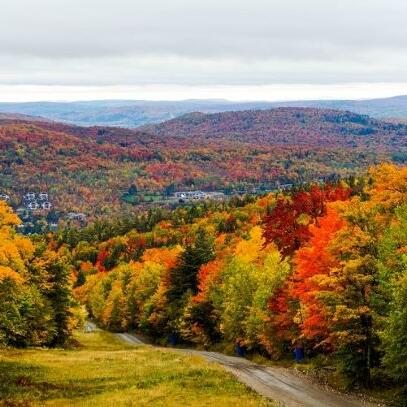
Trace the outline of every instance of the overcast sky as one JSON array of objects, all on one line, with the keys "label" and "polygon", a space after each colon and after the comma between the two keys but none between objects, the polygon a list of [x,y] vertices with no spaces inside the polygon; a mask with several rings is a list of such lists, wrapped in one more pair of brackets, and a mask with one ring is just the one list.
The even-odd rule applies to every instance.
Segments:
[{"label": "overcast sky", "polygon": [[258,99],[353,98],[385,96],[407,93],[407,2],[402,0],[128,0],[0,0],[0,101],[8,100],[122,98],[177,99],[195,97],[219,97],[250,100]]}]

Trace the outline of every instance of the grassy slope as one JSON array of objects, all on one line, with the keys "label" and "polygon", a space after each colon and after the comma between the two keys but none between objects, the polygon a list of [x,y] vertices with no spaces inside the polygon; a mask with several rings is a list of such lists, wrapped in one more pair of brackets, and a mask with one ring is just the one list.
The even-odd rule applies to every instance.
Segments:
[{"label": "grassy slope", "polygon": [[73,350],[45,350],[41,349],[0,351],[0,405],[9,406],[117,406],[273,406],[273,403],[266,401],[249,390],[216,365],[209,364],[198,357],[189,357],[168,351],[157,350],[147,346],[137,347],[129,347],[118,340],[111,334],[99,331],[91,333],[79,333],[77,338],[83,347]]}]

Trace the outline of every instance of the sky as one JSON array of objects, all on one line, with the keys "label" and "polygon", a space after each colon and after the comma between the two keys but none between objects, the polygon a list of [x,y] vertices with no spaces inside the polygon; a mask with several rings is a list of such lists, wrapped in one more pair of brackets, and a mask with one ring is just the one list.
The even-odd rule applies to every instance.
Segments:
[{"label": "sky", "polygon": [[0,0],[0,101],[126,99],[176,100],[194,98],[222,98],[234,100],[271,100],[367,98],[407,94],[407,23],[407,1],[400,0],[162,0]]}]

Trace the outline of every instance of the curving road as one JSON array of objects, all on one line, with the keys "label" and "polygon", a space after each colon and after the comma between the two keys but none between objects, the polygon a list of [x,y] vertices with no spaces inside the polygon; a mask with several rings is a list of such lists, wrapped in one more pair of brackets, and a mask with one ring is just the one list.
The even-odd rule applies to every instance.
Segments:
[{"label": "curving road", "polygon": [[[367,407],[379,406],[377,404],[373,404],[348,395],[340,394],[324,389],[310,382],[304,378],[298,377],[291,373],[287,369],[276,367],[266,367],[255,363],[243,358],[228,356],[220,353],[185,349],[172,348],[171,350],[193,355],[197,355],[201,356],[210,362],[215,362],[221,365],[226,370],[233,374],[236,378],[260,394],[276,401],[282,406],[289,407]],[[115,334],[117,337],[130,344],[136,345],[145,344],[144,340],[137,335],[126,333]]]}]

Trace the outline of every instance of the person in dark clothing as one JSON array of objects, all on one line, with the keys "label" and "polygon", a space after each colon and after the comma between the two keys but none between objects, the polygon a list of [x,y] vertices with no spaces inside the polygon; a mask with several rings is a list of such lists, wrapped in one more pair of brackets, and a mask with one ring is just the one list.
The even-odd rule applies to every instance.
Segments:
[{"label": "person in dark clothing", "polygon": [[304,361],[304,350],[303,345],[299,342],[295,343],[294,352],[295,361],[298,363],[300,363]]},{"label": "person in dark clothing", "polygon": [[235,352],[238,356],[243,357],[245,354],[245,350],[244,346],[243,341],[242,339],[237,339],[235,342]]}]

